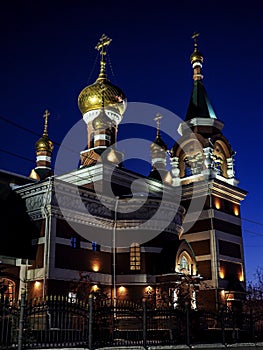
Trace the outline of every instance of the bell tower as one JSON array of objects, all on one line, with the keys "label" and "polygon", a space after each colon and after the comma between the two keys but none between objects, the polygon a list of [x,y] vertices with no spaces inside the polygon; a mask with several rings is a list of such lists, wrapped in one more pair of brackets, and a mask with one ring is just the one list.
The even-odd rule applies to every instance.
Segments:
[{"label": "bell tower", "polygon": [[203,278],[202,286],[199,292],[199,302],[206,304],[206,302],[212,303],[216,310],[222,303],[230,307],[237,307],[244,296],[245,286],[245,279],[243,245],[240,210],[240,203],[246,197],[247,192],[237,187],[238,182],[235,177],[234,166],[234,152],[231,145],[222,132],[224,124],[218,119],[207,95],[203,82],[203,76],[202,71],[204,58],[198,47],[198,33],[194,33],[194,50],[190,58],[193,71],[193,87],[185,119],[179,126],[178,131],[181,136],[171,150],[171,166],[174,186],[182,186],[182,204],[187,210],[184,223],[184,232],[180,239],[186,239],[191,245],[196,256],[198,271]]}]

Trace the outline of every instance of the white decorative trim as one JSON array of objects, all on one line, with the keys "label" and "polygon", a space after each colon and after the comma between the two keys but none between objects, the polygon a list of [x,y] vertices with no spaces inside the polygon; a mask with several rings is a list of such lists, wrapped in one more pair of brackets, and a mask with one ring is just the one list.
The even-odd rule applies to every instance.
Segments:
[{"label": "white decorative trim", "polygon": [[45,166],[38,166],[34,168],[37,169],[50,169],[51,171],[51,167]]},{"label": "white decorative trim", "polygon": [[200,61],[197,61],[192,64],[192,68],[196,68],[194,67],[198,66],[202,68],[202,65]]},{"label": "white decorative trim", "polygon": [[36,157],[36,160],[39,161],[46,161],[51,162],[51,157],[49,156],[40,155]]},{"label": "white decorative trim", "polygon": [[158,162],[163,164],[166,165],[166,159],[162,158],[153,158],[152,160],[152,164],[154,164]]},{"label": "white decorative trim", "polygon": [[[86,112],[83,116],[83,120],[84,120],[86,124],[88,124],[94,120],[100,114],[101,110],[102,109],[95,109],[97,110],[93,110]],[[105,108],[105,112],[108,117],[117,125],[121,122],[122,118],[122,116],[116,112],[112,110]]]},{"label": "white decorative trim", "polygon": [[94,120],[100,113],[100,109],[95,109],[97,110],[93,110],[86,112],[83,116],[83,120],[84,120],[86,124],[88,124]]},{"label": "white decorative trim", "polygon": [[[105,149],[109,147],[105,146],[101,146],[103,145],[99,146],[98,146],[84,150],[80,152],[80,155],[84,154],[92,150],[101,149]],[[61,176],[60,174],[59,176]]]},{"label": "white decorative trim", "polygon": [[98,141],[99,140],[103,140],[110,141],[111,139],[109,135],[105,134],[97,134],[99,135],[94,135],[94,142]]}]

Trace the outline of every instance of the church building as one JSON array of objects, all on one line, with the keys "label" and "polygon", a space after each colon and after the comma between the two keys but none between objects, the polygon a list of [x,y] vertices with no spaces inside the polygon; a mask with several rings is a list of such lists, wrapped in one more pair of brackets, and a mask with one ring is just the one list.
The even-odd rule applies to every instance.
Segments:
[{"label": "church building", "polygon": [[[96,47],[100,54],[100,70],[96,81],[82,90],[78,98],[78,105],[87,129],[87,148],[80,151],[79,167],[61,175],[55,175],[52,166],[53,141],[49,138],[49,112],[45,110],[43,135],[36,143],[36,165],[27,178],[1,171],[1,180],[10,193],[19,198],[23,205],[28,229],[23,254],[17,250],[18,231],[7,226],[13,238],[13,250],[0,250],[2,266],[0,281],[9,287],[5,291],[11,299],[19,298],[25,290],[28,298],[63,295],[72,300],[76,298],[86,300],[91,292],[98,298],[124,299],[139,302],[145,297],[153,306],[166,304],[177,307],[188,302],[193,309],[203,307],[216,310],[223,303],[230,307],[237,307],[245,294],[245,272],[240,210],[240,204],[247,192],[239,188],[234,171],[234,151],[222,132],[224,124],[217,117],[205,90],[202,73],[203,56],[198,49],[197,39],[198,35],[194,34],[194,51],[190,58],[193,71],[193,87],[185,119],[179,126],[178,132],[181,136],[169,150],[161,135],[161,115],[152,116],[156,121],[156,137],[148,151],[151,158],[152,169],[147,177],[125,168],[123,161],[124,155],[118,148],[118,127],[125,115],[127,100],[123,91],[109,81],[107,74],[106,55],[111,39],[103,35]],[[6,197],[2,196],[1,200],[4,206]]]}]

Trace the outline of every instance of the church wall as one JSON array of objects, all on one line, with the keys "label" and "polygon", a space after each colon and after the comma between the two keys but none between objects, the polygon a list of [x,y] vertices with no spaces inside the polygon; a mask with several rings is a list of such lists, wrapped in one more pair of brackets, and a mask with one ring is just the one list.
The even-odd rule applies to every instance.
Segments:
[{"label": "church wall", "polygon": [[[99,252],[93,251],[89,249],[77,248],[73,248],[69,246],[60,244],[56,244],[55,267],[60,268],[78,270],[83,271],[94,271],[94,268],[102,273],[111,273],[111,265],[112,267],[111,255],[110,253],[101,251]],[[65,257],[70,257],[70,260]]]},{"label": "church wall", "polygon": [[198,261],[197,265],[198,269],[198,273],[202,276],[204,280],[211,280],[212,276],[211,260],[206,260],[202,261]]},{"label": "church wall", "polygon": [[42,268],[43,267],[44,257],[44,244],[38,244],[36,247],[36,253],[35,258],[36,259],[32,260],[31,265],[28,269]]},{"label": "church wall", "polygon": [[210,240],[208,239],[204,240],[203,240],[195,242],[191,242],[191,246],[193,249],[196,256],[203,255],[205,255],[210,254],[211,250],[210,249]]},{"label": "church wall", "polygon": [[207,287],[207,288],[203,290],[199,290],[199,291],[197,294],[197,304],[201,309],[203,308],[206,310],[215,310],[217,306],[218,302],[217,298],[216,291],[215,289],[209,289],[209,287]]}]

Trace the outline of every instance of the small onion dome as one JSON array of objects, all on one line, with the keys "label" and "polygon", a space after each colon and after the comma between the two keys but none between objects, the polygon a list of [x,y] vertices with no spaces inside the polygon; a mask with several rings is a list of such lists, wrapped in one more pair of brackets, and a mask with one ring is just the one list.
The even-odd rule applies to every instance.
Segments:
[{"label": "small onion dome", "polygon": [[161,147],[164,151],[167,151],[167,146],[160,136],[161,135],[157,135],[155,140],[151,145],[151,150],[155,151],[159,151]]},{"label": "small onion dome", "polygon": [[37,152],[40,151],[45,151],[52,152],[54,147],[53,142],[47,137],[49,136],[44,135],[36,142],[35,147]]},{"label": "small onion dome", "polygon": [[84,88],[80,93],[78,99],[78,105],[80,110],[83,115],[89,111],[96,110],[102,108],[111,109],[121,115],[124,113],[127,106],[127,102],[126,97],[120,88],[114,85],[107,79],[98,80],[94,83]]},{"label": "small onion dome", "polygon": [[93,127],[95,130],[102,129],[106,129],[111,127],[112,126],[112,122],[111,120],[106,114],[103,108],[100,113],[92,122]]},{"label": "small onion dome", "polygon": [[194,64],[195,62],[199,62],[203,63],[203,57],[202,53],[199,52],[197,48],[195,48],[195,49],[191,56],[190,57],[191,64]]}]

